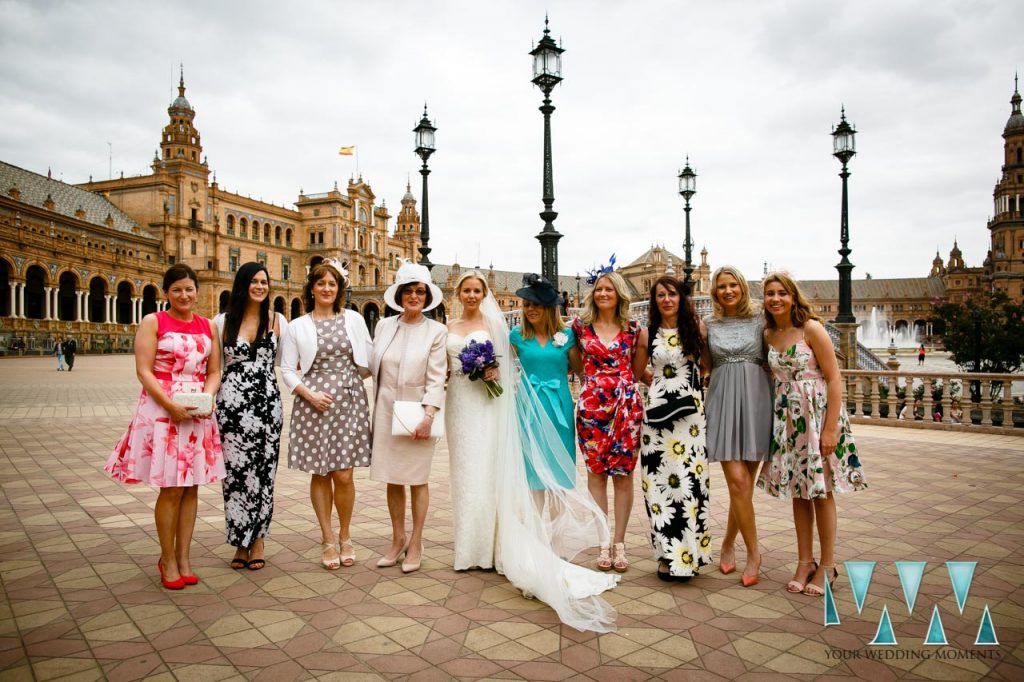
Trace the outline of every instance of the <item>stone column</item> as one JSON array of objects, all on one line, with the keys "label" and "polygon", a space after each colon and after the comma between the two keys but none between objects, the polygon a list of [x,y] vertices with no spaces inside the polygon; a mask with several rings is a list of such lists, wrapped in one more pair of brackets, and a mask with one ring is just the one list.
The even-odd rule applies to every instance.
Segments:
[{"label": "stone column", "polygon": [[22,282],[17,284],[18,289],[17,300],[18,317],[24,319],[25,317],[25,299],[24,297],[26,284]]},{"label": "stone column", "polygon": [[85,313],[85,292],[80,290],[76,290],[76,321],[80,322],[87,321],[87,316]]},{"label": "stone column", "polygon": [[52,289],[49,287],[44,287],[44,320],[51,320],[51,297]]},{"label": "stone column", "polygon": [[17,318],[16,301],[16,297],[17,283],[11,281],[10,285],[9,298],[9,316],[13,318]]}]

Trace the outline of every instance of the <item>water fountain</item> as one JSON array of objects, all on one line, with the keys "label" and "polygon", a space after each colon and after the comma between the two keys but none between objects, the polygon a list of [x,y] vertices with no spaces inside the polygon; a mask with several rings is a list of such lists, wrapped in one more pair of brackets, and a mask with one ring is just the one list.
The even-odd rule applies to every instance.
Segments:
[{"label": "water fountain", "polygon": [[897,348],[917,348],[920,342],[919,335],[921,331],[917,325],[912,328],[898,328],[890,325],[884,312],[873,306],[869,320],[861,324],[858,330],[858,340],[869,348],[878,349],[890,347],[890,343],[894,343]]}]

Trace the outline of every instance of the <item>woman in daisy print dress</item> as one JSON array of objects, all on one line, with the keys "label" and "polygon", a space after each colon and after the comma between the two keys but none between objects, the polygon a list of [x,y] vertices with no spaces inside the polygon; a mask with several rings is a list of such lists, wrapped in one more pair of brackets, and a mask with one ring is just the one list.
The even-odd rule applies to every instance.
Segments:
[{"label": "woman in daisy print dress", "polygon": [[[641,438],[640,455],[645,504],[651,525],[651,540],[655,558],[659,563],[657,577],[665,581],[687,581],[711,560],[709,482],[701,374],[707,363],[705,331],[679,281],[671,276],[662,276],[651,288],[648,327],[639,333],[636,369],[650,387]],[[649,360],[653,369],[646,369]]]}]

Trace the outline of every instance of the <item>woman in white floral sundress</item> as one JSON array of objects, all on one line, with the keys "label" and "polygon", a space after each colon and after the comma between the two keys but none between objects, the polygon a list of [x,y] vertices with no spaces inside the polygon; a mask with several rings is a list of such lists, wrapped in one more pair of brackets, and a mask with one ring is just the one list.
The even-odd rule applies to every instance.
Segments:
[{"label": "woman in white floral sundress", "polygon": [[[837,575],[834,554],[837,524],[836,504],[833,493],[863,489],[866,485],[843,402],[842,380],[831,339],[791,277],[784,273],[771,273],[763,281],[769,363],[776,381],[771,459],[761,472],[757,485],[773,496],[792,499],[799,557],[797,570],[790,585],[803,584],[803,593],[812,596],[823,596],[825,579],[832,585]],[[813,534],[816,525],[819,533],[821,567],[813,559]]]}]

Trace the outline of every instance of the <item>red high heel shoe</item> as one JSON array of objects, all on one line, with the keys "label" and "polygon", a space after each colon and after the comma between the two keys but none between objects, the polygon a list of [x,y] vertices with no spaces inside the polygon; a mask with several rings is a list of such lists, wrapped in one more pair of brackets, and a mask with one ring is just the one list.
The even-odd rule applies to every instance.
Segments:
[{"label": "red high heel shoe", "polygon": [[199,584],[200,580],[198,575],[181,575],[183,581],[185,586],[191,586]]},{"label": "red high heel shoe", "polygon": [[[158,562],[158,569],[160,574],[160,578],[164,588],[172,590],[179,590],[184,588],[186,584],[185,578],[181,576],[176,580],[169,580],[164,577],[164,571],[162,563],[162,558]],[[190,577],[196,578],[196,582],[198,582],[198,578],[194,576]]]},{"label": "red high heel shoe", "polygon": [[757,571],[754,576],[741,575],[741,583],[743,587],[748,588],[758,584],[759,582],[759,575],[763,561],[763,551],[759,556]]}]

